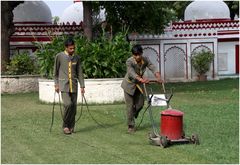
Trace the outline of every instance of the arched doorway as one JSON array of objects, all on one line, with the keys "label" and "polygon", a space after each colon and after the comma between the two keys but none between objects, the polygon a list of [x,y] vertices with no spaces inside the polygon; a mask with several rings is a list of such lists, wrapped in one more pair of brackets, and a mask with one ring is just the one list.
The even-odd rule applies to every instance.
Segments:
[{"label": "arched doorway", "polygon": [[186,79],[186,54],[184,50],[183,49],[176,46],[173,46],[166,51],[164,55],[164,70],[165,80],[183,79]]},{"label": "arched doorway", "polygon": [[[197,47],[191,52],[191,57],[195,54],[200,52],[204,50],[204,51],[208,51],[212,52],[210,48],[204,45],[201,45]],[[196,77],[198,74],[194,68],[192,67],[192,63],[191,66],[191,78]],[[209,73],[210,71],[209,70],[206,74],[209,75],[211,74]]]},{"label": "arched doorway", "polygon": [[[143,50],[143,56],[144,56],[148,57],[150,61],[154,64],[158,71],[159,71],[159,54],[154,48],[150,47],[144,47]],[[155,78],[155,77],[151,71],[147,68],[144,75],[149,78]]]}]

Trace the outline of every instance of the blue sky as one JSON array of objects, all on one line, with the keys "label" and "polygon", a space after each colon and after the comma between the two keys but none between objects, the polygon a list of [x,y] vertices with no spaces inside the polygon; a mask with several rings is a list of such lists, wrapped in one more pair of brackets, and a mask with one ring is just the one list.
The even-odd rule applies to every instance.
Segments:
[{"label": "blue sky", "polygon": [[73,4],[73,0],[60,1],[60,0],[59,1],[47,0],[42,0],[49,6],[50,10],[51,8],[52,16],[57,16],[61,17],[62,13],[63,13],[64,9]]}]

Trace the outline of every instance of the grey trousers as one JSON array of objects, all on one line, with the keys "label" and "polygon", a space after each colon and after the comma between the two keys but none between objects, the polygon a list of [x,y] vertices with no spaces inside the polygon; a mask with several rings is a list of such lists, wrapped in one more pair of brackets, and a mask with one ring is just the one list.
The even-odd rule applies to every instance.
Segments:
[{"label": "grey trousers", "polygon": [[75,124],[75,120],[77,105],[77,93],[61,92],[61,94],[64,106],[63,123],[63,128],[67,127],[70,128],[74,128]]},{"label": "grey trousers", "polygon": [[128,126],[133,126],[133,127],[135,126],[135,122],[134,117],[137,118],[138,114],[141,110],[143,108],[144,102],[144,97],[142,93],[141,93],[137,88],[134,94],[135,95],[130,95],[124,91],[125,103],[126,103],[127,113],[127,122]]}]

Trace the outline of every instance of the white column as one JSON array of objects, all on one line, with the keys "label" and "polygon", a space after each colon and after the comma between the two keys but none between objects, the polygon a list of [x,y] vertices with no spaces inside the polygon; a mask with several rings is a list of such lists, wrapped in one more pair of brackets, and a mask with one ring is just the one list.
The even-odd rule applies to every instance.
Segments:
[{"label": "white column", "polygon": [[214,52],[213,52],[215,56],[214,57],[214,69],[213,67],[214,70],[213,75],[213,79],[219,79],[218,76],[218,68],[217,64],[218,66],[218,61],[216,60],[218,60],[217,56],[218,58],[218,46],[217,37],[214,41],[214,46],[213,44],[214,50]]}]

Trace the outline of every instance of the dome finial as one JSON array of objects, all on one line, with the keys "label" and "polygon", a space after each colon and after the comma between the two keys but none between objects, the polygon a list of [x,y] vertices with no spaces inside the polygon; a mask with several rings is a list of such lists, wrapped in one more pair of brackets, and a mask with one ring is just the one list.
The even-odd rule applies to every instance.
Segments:
[{"label": "dome finial", "polygon": [[234,20],[238,20],[239,19],[237,14],[235,14],[234,19]]}]

